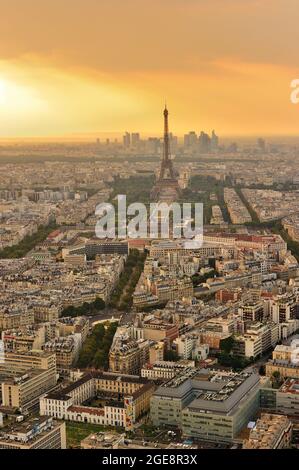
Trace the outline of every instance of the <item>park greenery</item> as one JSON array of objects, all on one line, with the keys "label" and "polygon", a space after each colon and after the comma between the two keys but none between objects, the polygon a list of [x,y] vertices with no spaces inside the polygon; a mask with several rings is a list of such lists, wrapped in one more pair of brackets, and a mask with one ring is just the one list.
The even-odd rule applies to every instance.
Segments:
[{"label": "park greenery", "polygon": [[155,182],[155,178],[153,174],[145,176],[144,175],[132,176],[126,179],[122,178],[116,178],[112,185],[113,191],[111,195],[111,202],[114,203],[114,198],[118,195],[126,195],[128,205],[135,202],[147,204],[150,202],[150,193]]},{"label": "park greenery", "polygon": [[102,310],[105,308],[105,303],[101,298],[97,297],[94,301],[89,303],[85,302],[81,305],[76,307],[72,305],[69,306],[64,309],[61,314],[61,317],[67,317],[88,316],[92,316],[96,315]]},{"label": "park greenery", "polygon": [[220,341],[220,348],[221,352],[228,354],[230,354],[233,348],[234,344],[234,339],[232,336],[228,336],[230,337],[225,338]]},{"label": "park greenery", "polygon": [[0,251],[0,259],[17,258],[22,258],[37,245],[45,240],[52,231],[55,230],[56,226],[53,222],[52,224],[45,226],[39,226],[37,232],[32,235],[25,236],[20,242],[19,244],[9,247],[7,247]]},{"label": "park greenery", "polygon": [[76,365],[80,368],[108,369],[108,357],[109,351],[117,328],[118,322],[114,322],[110,323],[106,326],[103,324],[97,324],[93,329],[91,334],[84,343],[82,348]]},{"label": "park greenery", "polygon": [[[191,179],[189,187],[182,190],[178,203],[184,203],[182,202],[193,203],[199,202],[204,204],[204,223],[208,224],[210,220],[212,211],[212,206],[218,204],[221,208],[223,215],[225,221],[229,223],[230,219],[226,205],[224,201],[224,183],[211,176],[198,175],[194,175]],[[127,198],[127,205],[136,202],[144,203],[147,206],[150,202],[150,193],[155,181],[155,178],[153,174],[147,176],[141,175],[132,176],[127,179],[116,178],[112,185],[113,191],[111,195],[111,202],[116,205],[116,201],[114,198],[118,195],[124,194]],[[216,201],[211,199],[210,197],[213,192],[216,196]]]},{"label": "park greenery", "polygon": [[66,424],[66,428],[67,448],[69,449],[76,448],[80,448],[81,441],[91,434],[96,433],[103,432],[114,431],[122,431],[116,427],[107,426],[95,424],[88,423],[67,421]]},{"label": "park greenery", "polygon": [[227,353],[223,351],[222,351],[218,354],[217,358],[219,364],[226,367],[231,367],[234,371],[238,371],[242,370],[248,366],[253,362],[253,358],[247,358],[242,356],[238,356],[232,353]]}]

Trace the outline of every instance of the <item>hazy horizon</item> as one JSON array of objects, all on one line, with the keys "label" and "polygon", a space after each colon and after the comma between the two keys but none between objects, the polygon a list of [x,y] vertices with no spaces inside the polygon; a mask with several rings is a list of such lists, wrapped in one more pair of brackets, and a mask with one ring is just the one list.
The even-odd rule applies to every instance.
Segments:
[{"label": "hazy horizon", "polygon": [[[95,132],[93,133],[53,136],[42,136],[36,137],[32,136],[24,137],[0,137],[0,145],[7,144],[20,144],[49,143],[54,143],[94,144],[99,137],[101,143],[105,143],[105,139],[110,139],[113,144],[114,139],[118,139],[118,143],[122,143],[123,132]],[[219,135],[220,145],[230,142],[245,143],[243,144],[255,142],[258,138],[262,138],[269,143],[275,143],[286,144],[299,143],[299,135],[273,135],[252,134],[254,135]],[[142,140],[151,137],[163,139],[162,133],[158,134],[152,133],[141,133],[140,136]],[[179,143],[183,143],[183,135],[177,135]],[[128,132],[139,132],[136,130],[132,131],[128,130]],[[204,131],[210,132],[208,129]],[[186,131],[187,134],[190,131]],[[200,131],[194,131],[198,133]]]}]

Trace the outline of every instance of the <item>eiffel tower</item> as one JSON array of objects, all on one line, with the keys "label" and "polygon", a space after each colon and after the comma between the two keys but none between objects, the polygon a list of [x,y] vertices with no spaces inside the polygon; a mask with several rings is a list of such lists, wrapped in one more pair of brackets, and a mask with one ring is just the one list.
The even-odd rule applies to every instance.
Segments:
[{"label": "eiffel tower", "polygon": [[173,166],[170,154],[169,136],[168,119],[168,110],[165,104],[164,115],[164,139],[163,154],[159,176],[156,181],[155,185],[152,190],[151,195],[151,199],[155,201],[172,202],[176,200],[179,194],[180,190],[177,178],[177,174]]}]

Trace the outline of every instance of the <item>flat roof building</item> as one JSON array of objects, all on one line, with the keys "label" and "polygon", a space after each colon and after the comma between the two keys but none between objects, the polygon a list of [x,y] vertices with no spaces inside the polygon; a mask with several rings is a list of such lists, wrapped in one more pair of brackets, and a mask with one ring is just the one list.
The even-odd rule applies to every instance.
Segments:
[{"label": "flat roof building", "polygon": [[255,414],[259,405],[259,397],[260,379],[258,374],[249,372],[236,373],[232,372],[190,368],[177,375],[172,379],[162,385],[156,390],[151,399],[151,419],[155,426],[167,425],[181,428],[184,436],[215,441],[232,441],[240,431]]},{"label": "flat roof building", "polygon": [[20,449],[24,450],[39,449],[66,449],[66,434],[65,423],[59,423],[48,417],[40,417],[36,418],[30,418],[25,421],[19,423],[15,423],[4,428],[0,429],[0,449]]}]

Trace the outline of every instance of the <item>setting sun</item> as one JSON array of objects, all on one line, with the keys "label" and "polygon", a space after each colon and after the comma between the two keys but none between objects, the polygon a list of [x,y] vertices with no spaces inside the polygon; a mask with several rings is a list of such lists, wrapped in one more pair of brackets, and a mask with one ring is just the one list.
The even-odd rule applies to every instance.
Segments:
[{"label": "setting sun", "polygon": [[1,106],[5,103],[6,99],[6,82],[0,79],[0,104]]}]

